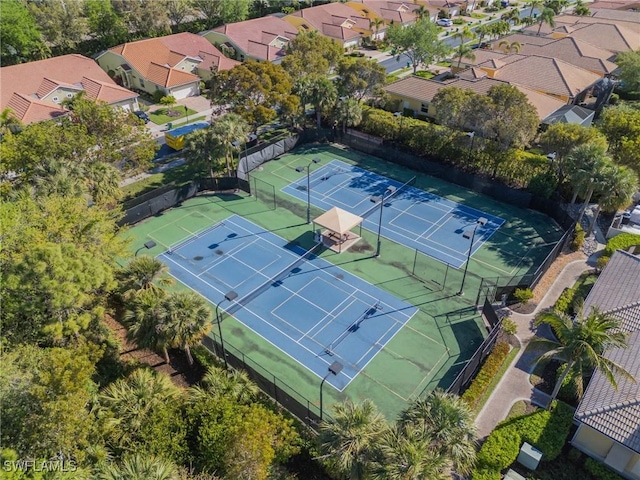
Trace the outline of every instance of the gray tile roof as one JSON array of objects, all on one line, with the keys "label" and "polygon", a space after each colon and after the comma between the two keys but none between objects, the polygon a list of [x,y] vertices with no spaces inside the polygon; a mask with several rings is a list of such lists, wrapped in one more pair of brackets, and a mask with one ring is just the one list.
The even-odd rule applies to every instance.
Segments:
[{"label": "gray tile roof", "polygon": [[600,311],[608,311],[640,301],[640,256],[635,256],[619,250],[614,253],[584,302],[584,311],[587,316],[592,306],[597,306]]}]

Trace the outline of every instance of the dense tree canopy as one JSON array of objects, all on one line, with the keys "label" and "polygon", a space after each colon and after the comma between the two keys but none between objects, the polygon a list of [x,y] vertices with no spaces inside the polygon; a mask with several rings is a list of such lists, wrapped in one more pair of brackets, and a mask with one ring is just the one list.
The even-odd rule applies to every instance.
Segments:
[{"label": "dense tree canopy", "polygon": [[0,5],[0,50],[3,66],[18,63],[25,61],[37,60],[48,57],[49,50],[41,39],[41,33],[27,6],[21,0],[5,0]]},{"label": "dense tree canopy", "polygon": [[339,63],[336,71],[337,77],[336,81],[339,95],[353,98],[359,101],[376,93],[384,84],[386,76],[386,70],[374,60],[363,58],[344,57]]},{"label": "dense tree canopy", "polygon": [[618,65],[620,70],[619,77],[622,82],[622,86],[625,90],[632,91],[636,91],[640,90],[640,50],[632,51],[618,53],[616,57],[616,62]]},{"label": "dense tree canopy", "polygon": [[291,41],[287,44],[287,54],[283,59],[281,63],[282,67],[290,74],[291,78],[297,79],[304,76],[325,75],[337,65],[344,52],[342,48],[338,43],[331,39],[315,31],[307,33],[300,33]]},{"label": "dense tree canopy", "polygon": [[630,106],[620,105],[622,106],[609,107],[605,108],[598,124],[598,128],[606,137],[609,144],[609,151],[613,158],[618,164],[626,166],[632,169],[640,176],[640,109],[634,108]]},{"label": "dense tree canopy", "polygon": [[450,47],[437,37],[441,31],[434,23],[427,19],[419,20],[409,26],[405,26],[398,24],[393,24],[388,27],[386,34],[386,39],[393,48],[397,55],[405,54],[410,60],[415,74],[419,65],[428,65],[436,62],[444,58],[450,51]]}]

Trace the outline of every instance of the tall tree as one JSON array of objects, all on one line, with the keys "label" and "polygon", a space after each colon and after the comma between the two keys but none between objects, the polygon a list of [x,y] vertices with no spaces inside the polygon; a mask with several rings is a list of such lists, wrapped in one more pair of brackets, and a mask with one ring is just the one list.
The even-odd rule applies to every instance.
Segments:
[{"label": "tall tree", "polygon": [[386,74],[385,69],[376,62],[372,60],[364,58],[359,58],[345,57],[339,61],[336,73],[337,77],[336,81],[339,94],[360,101],[375,94],[385,84]]},{"label": "tall tree", "polygon": [[509,42],[506,40],[504,40],[499,43],[498,48],[499,48],[503,50],[505,54],[515,53],[519,53],[521,48],[521,44],[517,41]]},{"label": "tall tree", "polygon": [[137,0],[111,0],[112,5],[118,14],[124,19],[129,31],[138,37],[151,37],[162,36],[171,32],[167,8],[165,2],[157,1],[141,2]]},{"label": "tall tree", "polygon": [[556,14],[553,9],[545,7],[539,15],[537,20],[539,24],[539,29],[538,27],[537,35],[539,36],[541,31],[542,25],[545,24],[549,25],[551,28],[555,27],[555,23],[554,18]]},{"label": "tall tree", "polygon": [[581,311],[575,319],[557,311],[545,312],[535,319],[534,325],[548,324],[552,329],[555,336],[553,340],[538,338],[535,343],[551,348],[540,356],[540,360],[556,359],[567,364],[557,381],[551,396],[551,403],[556,397],[561,386],[564,382],[566,377],[570,374],[580,383],[583,375],[593,368],[598,368],[615,389],[617,386],[616,376],[624,377],[634,381],[633,377],[622,367],[609,359],[604,354],[608,348],[627,348],[627,334],[620,330],[620,324],[616,318],[594,309],[586,316]]},{"label": "tall tree", "polygon": [[127,324],[127,338],[142,348],[149,348],[156,351],[161,350],[164,357],[165,363],[169,364],[170,360],[168,352],[168,348],[172,345],[170,333],[170,321],[165,300],[166,294],[150,290],[144,290],[134,297],[132,297],[125,315],[125,321]]},{"label": "tall tree", "polygon": [[229,113],[217,120],[215,124],[211,127],[213,134],[218,137],[224,156],[228,175],[232,176],[232,171],[236,166],[233,165],[234,157],[233,152],[246,142],[247,136],[250,132],[250,127],[243,117],[234,113]]},{"label": "tall tree", "polygon": [[232,399],[236,402],[243,404],[248,404],[257,398],[260,391],[257,385],[251,381],[247,373],[243,370],[226,370],[222,368],[214,366],[210,366],[202,379],[206,391],[210,394],[216,396],[224,396]]},{"label": "tall tree", "polygon": [[0,50],[3,66],[15,64],[27,61],[43,59],[49,56],[49,49],[41,39],[41,34],[31,13],[23,1],[17,0],[5,0],[0,5],[1,12],[0,17]]},{"label": "tall tree", "polygon": [[640,110],[625,105],[609,107],[604,109],[598,125],[599,130],[605,135],[609,143],[610,152],[616,162],[621,165],[627,166],[633,169],[640,177]]},{"label": "tall tree", "polygon": [[336,42],[329,38],[315,31],[300,33],[292,40],[288,43],[286,48],[287,54],[283,59],[281,63],[282,67],[288,72],[291,77],[296,79],[304,76],[327,75],[337,64],[344,54],[343,48]]},{"label": "tall tree", "polygon": [[190,0],[167,0],[166,4],[167,14],[174,30],[179,32],[183,30],[183,24],[189,17],[193,15],[194,11]]},{"label": "tall tree", "polygon": [[221,13],[221,0],[191,0],[192,7],[202,20],[204,29],[211,29],[219,24]]},{"label": "tall tree", "polygon": [[220,5],[220,11],[221,21],[226,24],[227,23],[241,22],[247,19],[249,14],[250,0],[221,0]]},{"label": "tall tree", "polygon": [[12,109],[7,107],[0,114],[0,141],[1,143],[3,136],[9,133],[19,133],[22,129],[23,125],[17,117]]},{"label": "tall tree", "polygon": [[342,100],[337,102],[335,112],[336,119],[342,126],[343,132],[346,132],[346,127],[359,125],[362,120],[362,108],[359,102],[352,98],[345,98]]},{"label": "tall tree", "polygon": [[225,150],[217,133],[211,128],[206,128],[195,131],[185,138],[185,145],[183,152],[186,160],[193,168],[197,172],[208,172],[212,178],[218,173],[222,172],[225,167],[224,162],[221,161],[225,154]]},{"label": "tall tree", "polygon": [[521,22],[520,12],[520,8],[516,7],[514,7],[506,13],[505,13],[501,16],[501,20],[503,20],[509,22],[513,25],[519,25]]},{"label": "tall tree", "polygon": [[85,0],[85,14],[87,18],[89,35],[98,40],[100,47],[107,48],[125,42],[128,34],[126,25],[122,19],[115,11],[110,0]]},{"label": "tall tree", "polygon": [[640,48],[639,50],[633,51],[621,52],[616,55],[616,63],[620,71],[618,76],[622,82],[622,87],[624,90],[633,92],[640,90]]},{"label": "tall tree", "polygon": [[428,20],[418,20],[414,24],[405,27],[398,24],[394,24],[389,26],[386,33],[386,39],[391,46],[394,47],[398,57],[404,53],[409,59],[412,65],[414,74],[416,73],[418,66],[422,64],[428,65],[437,61],[445,57],[450,51],[450,47],[439,38],[439,29],[435,24]]},{"label": "tall tree", "polygon": [[189,365],[193,365],[194,361],[190,350],[190,346],[200,342],[205,334],[211,329],[212,313],[211,309],[203,298],[194,292],[188,291],[173,292],[168,294],[165,300],[165,306],[168,322],[167,334],[172,345],[181,348],[185,351]]},{"label": "tall tree", "polygon": [[172,285],[174,283],[172,278],[168,276],[168,266],[156,258],[147,255],[143,255],[138,257],[134,257],[124,268],[119,271],[117,275],[120,285],[120,289],[124,292],[124,296],[129,298],[143,291],[150,290],[154,291],[159,294],[162,288]]},{"label": "tall tree", "polygon": [[365,478],[373,457],[373,453],[377,443],[388,427],[383,417],[370,400],[365,400],[359,404],[355,404],[349,401],[335,405],[332,419],[320,425],[320,436],[321,450],[326,457],[329,464],[339,475],[347,477],[351,480],[360,480]]},{"label": "tall tree", "polygon": [[321,128],[322,116],[324,115],[333,108],[337,100],[337,90],[334,82],[323,76],[310,77],[309,94],[308,101],[312,104],[315,110],[318,128]]},{"label": "tall tree", "polygon": [[454,86],[439,88],[431,103],[435,110],[436,119],[440,124],[445,125],[453,129],[464,129],[468,124],[468,106],[473,104],[474,99],[477,95],[472,91],[468,89],[464,89]]},{"label": "tall tree", "polygon": [[455,49],[455,56],[458,57],[458,63],[457,68],[460,69],[461,62],[464,57],[471,60],[475,60],[475,55],[470,45],[466,44],[467,40],[473,40],[476,36],[475,32],[474,32],[466,25],[462,30],[455,33],[453,37],[458,42],[458,46]]},{"label": "tall tree", "polygon": [[587,6],[586,6],[582,0],[577,0],[574,9],[573,13],[574,15],[583,16],[590,16],[591,12]]},{"label": "tall tree", "polygon": [[80,43],[89,32],[87,20],[84,14],[84,2],[81,0],[41,0],[43,1],[30,3],[29,6],[37,23],[45,41],[49,44],[55,46],[58,52],[64,53],[73,52],[75,47]]},{"label": "tall tree", "polygon": [[564,181],[567,168],[566,163],[567,157],[574,147],[585,144],[594,144],[598,145],[599,150],[606,151],[607,147],[607,142],[605,136],[594,127],[585,127],[581,125],[570,123],[553,123],[541,134],[539,142],[544,152],[555,154],[551,167],[555,169],[560,184]]},{"label": "tall tree", "polygon": [[586,233],[587,236],[591,234],[596,224],[599,215],[602,210],[609,212],[614,212],[631,204],[633,195],[638,189],[639,185],[638,180],[638,176],[630,169],[612,164],[604,172],[604,177],[602,183],[603,187],[599,193],[598,204],[594,216]]},{"label": "tall tree", "polygon": [[503,151],[513,147],[517,148],[525,146],[535,137],[539,121],[536,109],[528,101],[527,97],[515,87],[511,85],[498,85],[490,88],[487,94],[493,105],[492,117],[489,123],[489,136],[496,141],[499,149]]},{"label": "tall tree", "polygon": [[530,8],[529,14],[529,18],[533,18],[534,11],[535,9],[540,7],[544,4],[544,0],[531,0],[527,3]]}]

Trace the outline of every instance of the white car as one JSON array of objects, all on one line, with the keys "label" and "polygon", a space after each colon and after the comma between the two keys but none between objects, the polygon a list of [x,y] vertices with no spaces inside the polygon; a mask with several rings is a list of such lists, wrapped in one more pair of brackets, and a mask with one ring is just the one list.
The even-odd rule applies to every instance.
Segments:
[{"label": "white car", "polygon": [[449,27],[453,26],[453,23],[451,19],[445,18],[441,18],[436,21],[436,23],[437,25],[445,27]]}]

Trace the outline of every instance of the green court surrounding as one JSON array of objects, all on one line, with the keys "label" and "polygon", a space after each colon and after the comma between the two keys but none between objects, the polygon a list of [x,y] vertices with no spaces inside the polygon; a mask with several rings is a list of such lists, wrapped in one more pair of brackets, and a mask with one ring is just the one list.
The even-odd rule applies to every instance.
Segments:
[{"label": "green court surrounding", "polygon": [[[370,362],[342,393],[329,385],[324,385],[324,405],[328,413],[333,402],[348,398],[354,401],[371,398],[388,418],[393,418],[413,399],[438,386],[446,389],[483,340],[487,330],[475,307],[482,279],[499,279],[501,284],[534,271],[546,257],[563,233],[553,220],[537,212],[514,207],[425,175],[419,175],[415,187],[507,220],[471,258],[462,296],[455,295],[462,286],[463,268],[455,269],[412,249],[383,238],[380,258],[375,258],[376,233],[363,229],[361,240],[347,252],[339,254],[326,249],[319,254],[322,258],[413,305],[420,309]],[[337,159],[400,181],[411,179],[415,172],[364,154],[331,146],[308,146],[293,151],[263,165],[251,173],[252,196],[241,193],[202,195],[130,228],[126,234],[131,237],[132,252],[151,239],[158,245],[148,253],[155,255],[235,213],[289,241],[309,250],[313,245],[313,234],[306,222],[306,204],[279,190],[307,174],[296,171],[296,167],[306,167],[314,157],[326,162]],[[225,346],[237,355],[243,354],[263,369],[263,376],[276,376],[278,385],[286,384],[291,394],[319,406],[320,378],[232,317],[222,323]],[[312,217],[321,214],[320,210],[312,210]]]}]

